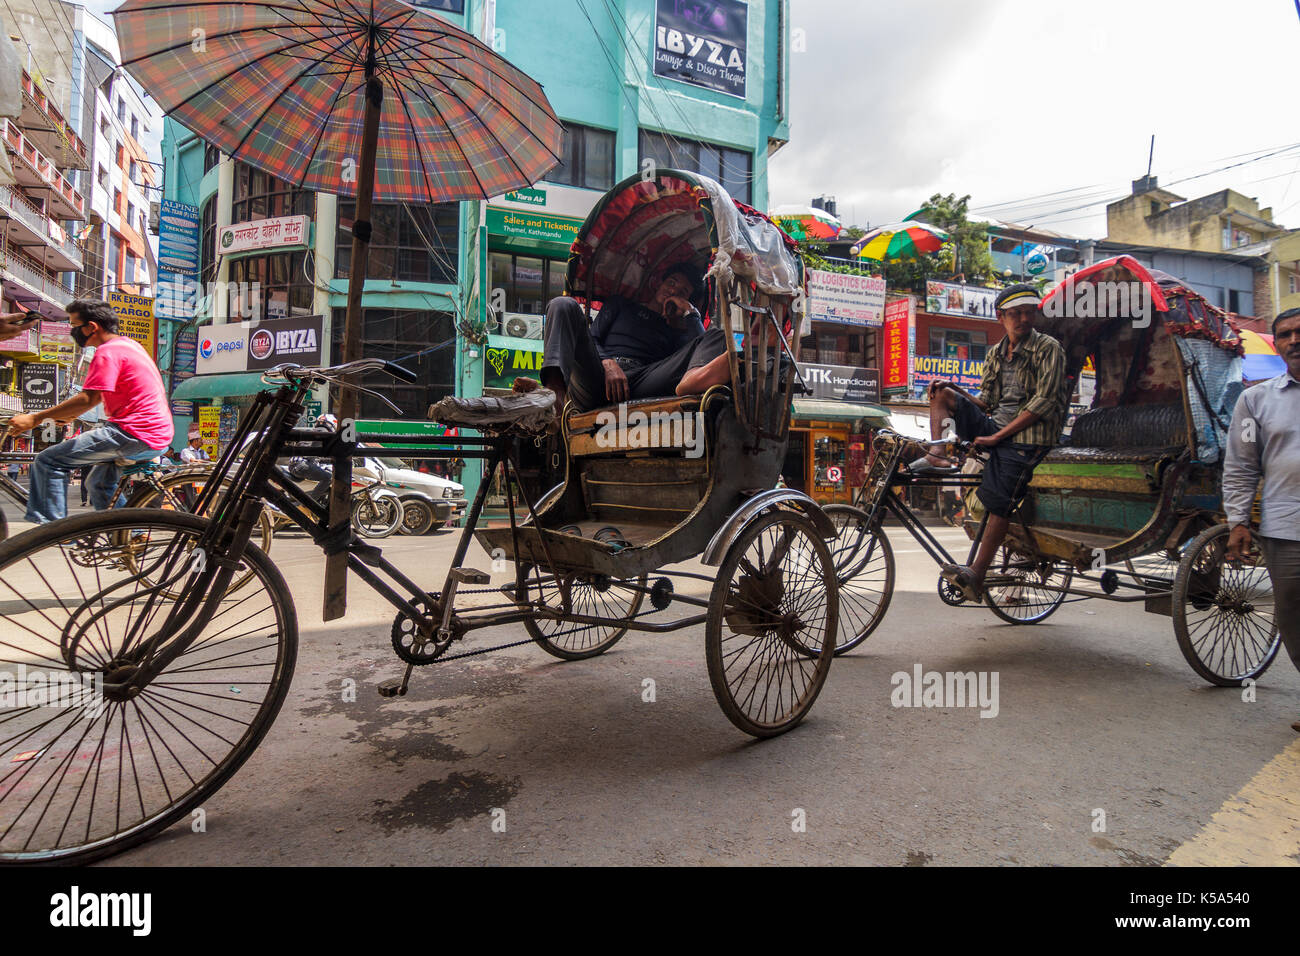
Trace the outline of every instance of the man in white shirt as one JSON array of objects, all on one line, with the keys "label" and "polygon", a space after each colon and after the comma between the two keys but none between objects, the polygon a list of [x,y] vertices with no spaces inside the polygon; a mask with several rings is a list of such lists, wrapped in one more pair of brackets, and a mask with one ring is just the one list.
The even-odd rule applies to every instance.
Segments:
[{"label": "man in white shirt", "polygon": [[[1255,539],[1264,558],[1274,590],[1274,617],[1284,644],[1294,664],[1300,669],[1300,307],[1279,314],[1273,324],[1274,345],[1288,367],[1283,374],[1245,390],[1237,402],[1230,428],[1222,482],[1224,508],[1231,530],[1225,555],[1229,560],[1239,558]],[[1261,521],[1257,534],[1250,529],[1251,513],[1256,491],[1262,480]],[[1300,733],[1300,718],[1291,727]]]},{"label": "man in white shirt", "polygon": [[202,446],[202,438],[198,425],[191,425],[187,433],[188,443],[180,452],[180,457],[182,464],[191,464],[211,461],[210,456]]}]

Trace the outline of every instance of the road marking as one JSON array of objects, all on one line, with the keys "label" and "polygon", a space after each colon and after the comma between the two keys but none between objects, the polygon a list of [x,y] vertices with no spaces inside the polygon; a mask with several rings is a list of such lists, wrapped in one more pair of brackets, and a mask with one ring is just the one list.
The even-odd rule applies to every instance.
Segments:
[{"label": "road marking", "polygon": [[1172,866],[1300,866],[1300,741],[1295,741],[1267,764],[1235,796],[1226,801],[1197,835],[1173,852],[1166,864]]}]

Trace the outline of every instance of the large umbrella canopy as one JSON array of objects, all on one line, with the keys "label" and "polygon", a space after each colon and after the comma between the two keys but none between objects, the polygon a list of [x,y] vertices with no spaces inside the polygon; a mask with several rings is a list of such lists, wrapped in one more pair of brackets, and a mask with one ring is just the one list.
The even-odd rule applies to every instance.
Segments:
[{"label": "large umbrella canopy", "polygon": [[562,130],[539,84],[464,31],[400,0],[299,0],[257,3],[238,0],[128,0],[113,12],[124,66],[175,120],[227,153],[299,187],[345,195],[358,193],[368,72],[383,84],[384,95],[375,150],[374,201],[433,202],[491,197],[535,182],[558,162]]},{"label": "large umbrella canopy", "polygon": [[1272,336],[1264,333],[1258,333],[1248,330],[1241,330],[1240,334],[1244,350],[1242,377],[1244,381],[1258,381],[1272,378],[1286,371],[1286,364],[1276,350]]},{"label": "large umbrella canopy", "polygon": [[841,232],[842,225],[838,219],[821,209],[808,205],[787,204],[777,207],[769,216],[795,240],[817,239],[833,239]]},{"label": "large umbrella canopy", "polygon": [[943,229],[920,222],[902,222],[878,227],[870,231],[856,242],[850,249],[851,256],[879,261],[899,259],[914,258],[922,254],[937,252],[950,237]]}]

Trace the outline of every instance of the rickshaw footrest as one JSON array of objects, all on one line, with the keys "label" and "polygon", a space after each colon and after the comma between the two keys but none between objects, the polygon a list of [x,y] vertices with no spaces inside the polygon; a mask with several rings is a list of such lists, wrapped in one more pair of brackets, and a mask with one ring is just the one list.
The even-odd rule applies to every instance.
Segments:
[{"label": "rickshaw footrest", "polygon": [[483,585],[489,583],[490,579],[490,575],[486,572],[470,568],[459,567],[451,570],[451,578],[459,583],[473,585]]}]

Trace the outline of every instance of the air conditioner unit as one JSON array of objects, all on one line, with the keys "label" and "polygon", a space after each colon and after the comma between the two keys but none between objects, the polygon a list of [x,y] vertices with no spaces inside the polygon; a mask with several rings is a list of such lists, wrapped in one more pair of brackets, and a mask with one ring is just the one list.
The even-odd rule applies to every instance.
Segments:
[{"label": "air conditioner unit", "polygon": [[539,315],[509,313],[505,313],[504,318],[503,330],[505,335],[518,338],[543,339],[543,317]]}]

